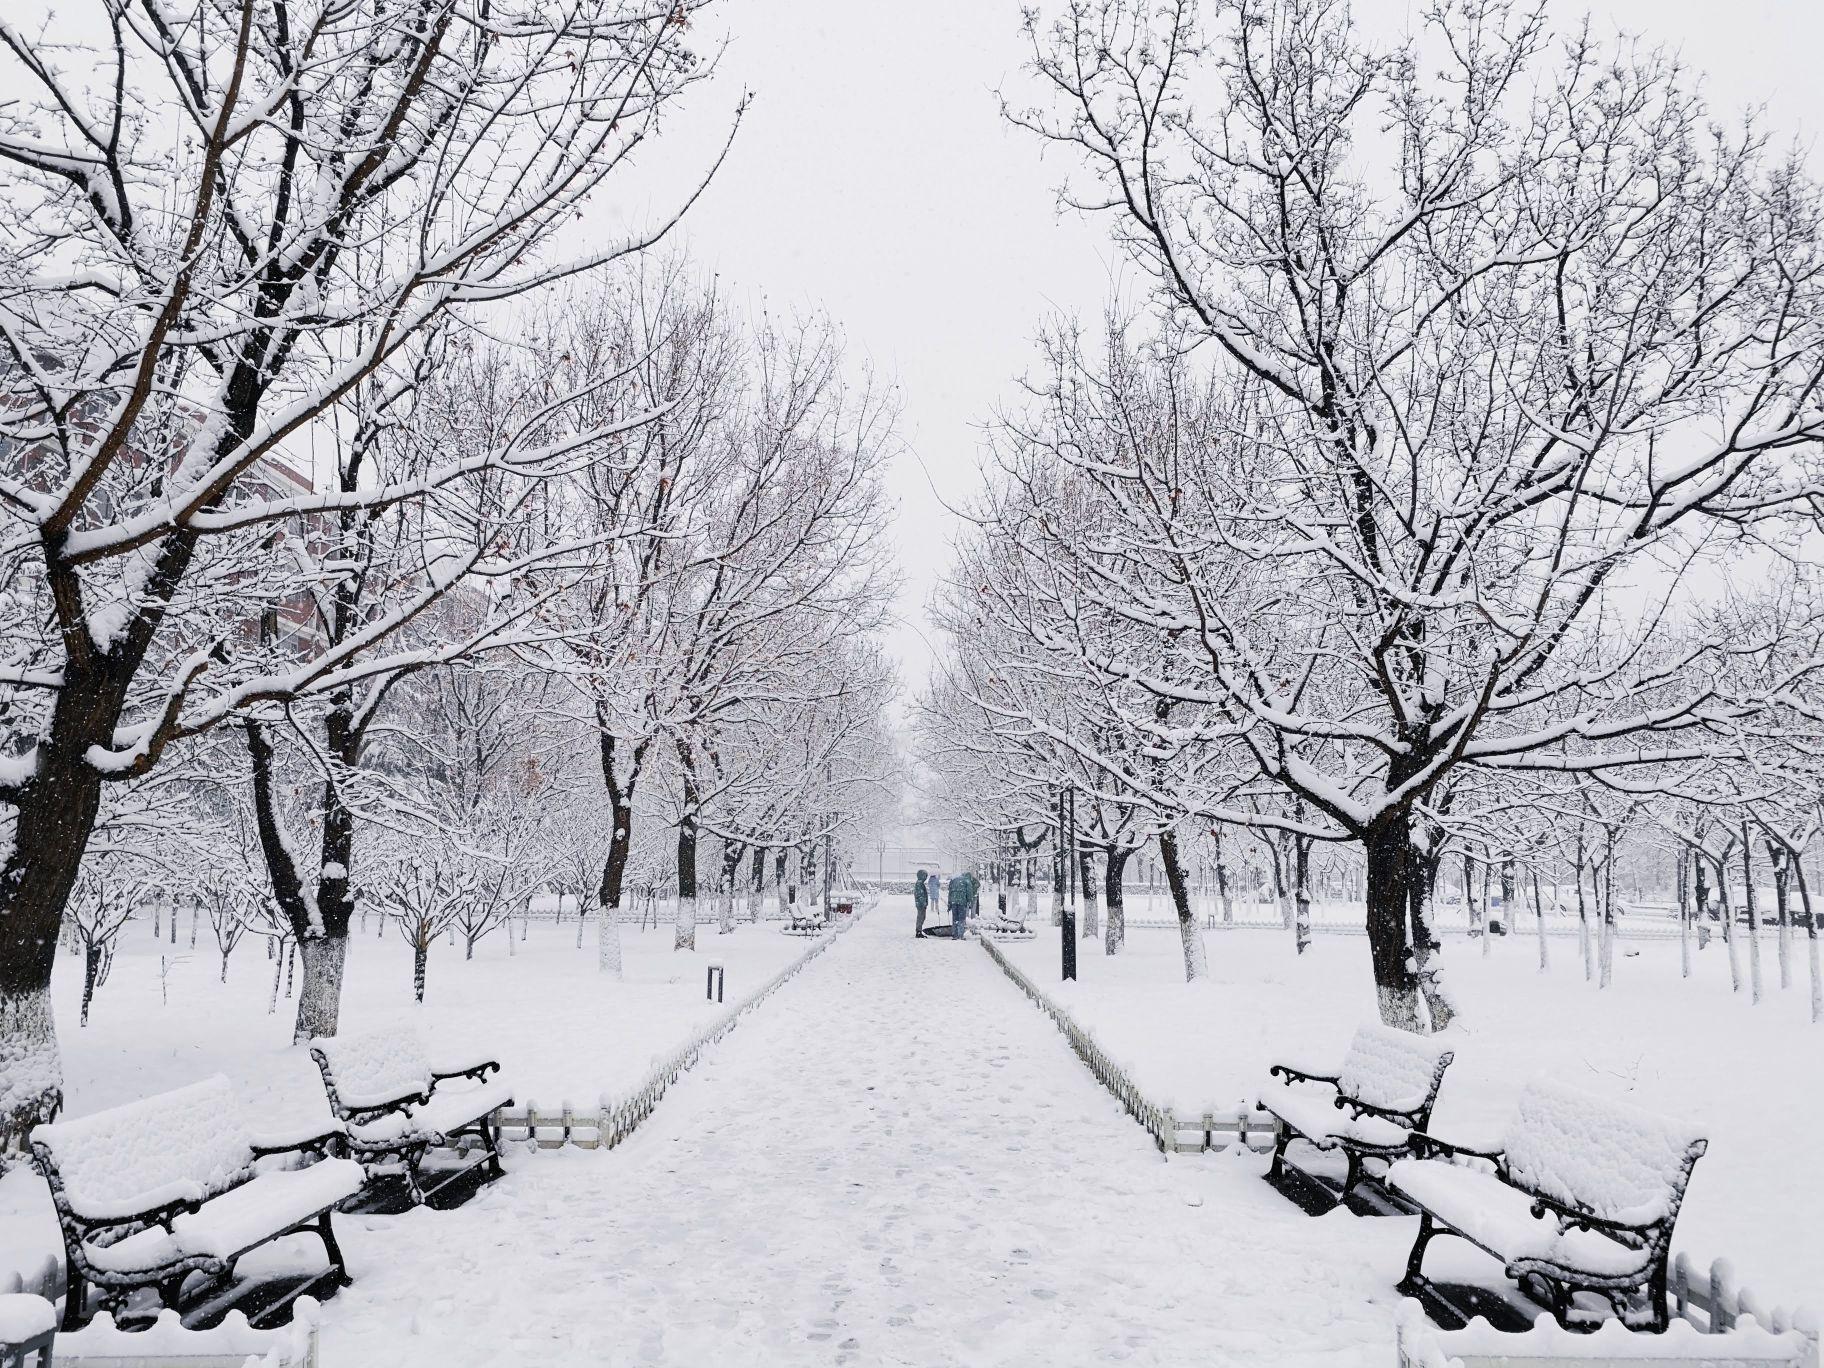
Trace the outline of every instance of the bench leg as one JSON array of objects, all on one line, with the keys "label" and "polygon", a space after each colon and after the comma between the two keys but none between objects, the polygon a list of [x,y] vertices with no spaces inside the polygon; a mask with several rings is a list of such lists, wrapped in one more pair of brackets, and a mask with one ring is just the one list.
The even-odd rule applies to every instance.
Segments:
[{"label": "bench leg", "polygon": [[1425,1251],[1430,1241],[1437,1232],[1429,1213],[1421,1211],[1419,1227],[1409,1258],[1405,1275],[1398,1287],[1401,1292],[1415,1297],[1424,1284],[1421,1268]]},{"label": "bench leg", "polygon": [[338,1286],[348,1286],[352,1281],[347,1271],[343,1256],[333,1231],[331,1212],[325,1210],[317,1221],[316,1228],[323,1244],[331,1269],[335,1273]]},{"label": "bench leg", "polygon": [[489,1157],[489,1164],[495,1178],[505,1177],[498,1142],[498,1127],[491,1114],[481,1120],[480,1128]]},{"label": "bench leg", "polygon": [[1656,1263],[1646,1289],[1652,1329],[1656,1332],[1664,1332],[1669,1328],[1670,1312],[1668,1291],[1667,1254],[1663,1253]]},{"label": "bench leg", "polygon": [[1283,1175],[1284,1158],[1288,1145],[1294,1137],[1293,1132],[1282,1124],[1275,1143],[1267,1178],[1278,1179]]},{"label": "bench leg", "polygon": [[1346,1202],[1362,1175],[1362,1159],[1355,1151],[1346,1149],[1345,1153],[1347,1165],[1346,1177],[1341,1192],[1341,1199]]},{"label": "bench leg", "polygon": [[85,1318],[84,1314],[87,1298],[87,1285],[73,1262],[66,1259],[66,1282],[65,1303],[61,1328],[68,1333],[81,1328]]}]

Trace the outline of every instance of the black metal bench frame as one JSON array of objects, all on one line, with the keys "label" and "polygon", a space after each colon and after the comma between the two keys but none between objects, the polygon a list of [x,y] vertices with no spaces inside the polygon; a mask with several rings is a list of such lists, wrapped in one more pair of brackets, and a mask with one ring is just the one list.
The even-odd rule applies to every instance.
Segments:
[{"label": "black metal bench frame", "polygon": [[[460,1070],[444,1072],[432,1071],[430,1088],[411,1088],[379,1103],[361,1107],[348,1106],[339,1095],[331,1065],[319,1047],[313,1044],[309,1049],[322,1077],[331,1113],[349,1129],[345,1141],[350,1156],[367,1163],[397,1160],[403,1164],[412,1205],[416,1206],[484,1164],[494,1180],[504,1176],[498,1141],[498,1128],[491,1111],[452,1130],[439,1133],[443,1142],[419,1134],[395,1141],[360,1141],[352,1129],[396,1113],[409,1117],[409,1108],[430,1102],[438,1084],[451,1079],[470,1078],[482,1083],[502,1066],[496,1060],[486,1060]],[[479,1138],[485,1151],[481,1159],[451,1171],[427,1190],[420,1181],[420,1169],[426,1154],[433,1149],[449,1147],[466,1135]]]},{"label": "black metal bench frame", "polygon": [[1416,1158],[1465,1159],[1491,1165],[1493,1178],[1531,1199],[1534,1218],[1556,1220],[1561,1231],[1580,1229],[1596,1232],[1650,1255],[1642,1272],[1626,1275],[1599,1274],[1558,1261],[1525,1257],[1513,1258],[1454,1226],[1405,1193],[1401,1195],[1420,1215],[1420,1225],[1399,1290],[1415,1297],[1430,1285],[1421,1272],[1424,1253],[1432,1238],[1448,1234],[1464,1240],[1498,1260],[1526,1294],[1548,1308],[1561,1326],[1572,1330],[1572,1301],[1577,1292],[1590,1292],[1606,1299],[1624,1324],[1640,1328],[1628,1315],[1627,1301],[1636,1294],[1647,1300],[1649,1317],[1645,1328],[1662,1332],[1669,1324],[1668,1276],[1671,1236],[1694,1165],[1707,1149],[1707,1141],[1699,1138],[1686,1147],[1678,1173],[1666,1192],[1666,1215],[1655,1221],[1635,1225],[1602,1217],[1586,1207],[1539,1192],[1513,1176],[1500,1150],[1478,1150],[1418,1133],[1409,1148]]},{"label": "black metal bench frame", "polygon": [[[1286,1064],[1275,1064],[1269,1067],[1269,1076],[1282,1078],[1286,1087],[1301,1081],[1327,1084],[1337,1091],[1332,1104],[1339,1110],[1348,1110],[1352,1118],[1367,1115],[1378,1116],[1413,1132],[1422,1132],[1428,1124],[1446,1071],[1454,1059],[1454,1051],[1440,1052],[1421,1103],[1408,1111],[1383,1107],[1343,1093],[1339,1077],[1308,1072]],[[1373,1157],[1390,1161],[1410,1154],[1409,1142],[1398,1145],[1378,1145],[1339,1135],[1310,1136],[1276,1113],[1263,1102],[1257,1100],[1256,1109],[1274,1116],[1279,1128],[1267,1176],[1271,1181],[1282,1178],[1287,1148],[1293,1140],[1302,1139],[1322,1150],[1339,1147],[1346,1157],[1347,1170],[1340,1197],[1346,1201],[1363,1175],[1363,1160]]]},{"label": "black metal bench frame", "polygon": [[[34,1165],[49,1187],[65,1245],[67,1277],[62,1329],[78,1330],[91,1316],[86,1307],[90,1287],[99,1292],[96,1309],[118,1313],[135,1291],[155,1287],[164,1306],[177,1310],[184,1282],[195,1272],[209,1273],[214,1287],[231,1283],[237,1259],[254,1249],[294,1233],[318,1234],[330,1262],[331,1291],[351,1283],[331,1222],[333,1205],[266,1235],[226,1256],[192,1254],[146,1270],[121,1271],[96,1268],[87,1259],[88,1246],[105,1247],[157,1226],[169,1232],[176,1217],[198,1211],[209,1201],[258,1178],[251,1165],[240,1179],[199,1199],[182,1198],[120,1218],[97,1219],[84,1216],[74,1210],[51,1148],[36,1139],[30,1142]],[[320,1158],[330,1156],[343,1136],[340,1126],[287,1145],[250,1146],[252,1160],[283,1154],[313,1154]]]}]

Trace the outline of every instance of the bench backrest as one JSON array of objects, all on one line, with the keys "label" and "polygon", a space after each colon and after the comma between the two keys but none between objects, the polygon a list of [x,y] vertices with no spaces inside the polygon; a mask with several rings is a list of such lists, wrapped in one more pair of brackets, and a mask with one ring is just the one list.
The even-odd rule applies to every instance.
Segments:
[{"label": "bench backrest", "polygon": [[336,1111],[360,1111],[388,1103],[406,1091],[428,1091],[432,1085],[432,1071],[426,1049],[417,1032],[408,1028],[384,1028],[355,1034],[313,1039],[310,1049],[324,1077],[332,1105]]},{"label": "bench backrest", "polygon": [[187,1196],[201,1199],[235,1186],[245,1175],[253,1159],[249,1129],[227,1077],[217,1075],[198,1083],[80,1117],[37,1126],[30,1134],[35,1153],[48,1158],[53,1193],[72,1215],[94,1221],[119,1220]]},{"label": "bench backrest", "polygon": [[1339,1070],[1337,1088],[1339,1094],[1381,1110],[1407,1115],[1428,1113],[1453,1053],[1437,1043],[1436,1039],[1371,1023],[1358,1027]]},{"label": "bench backrest", "polygon": [[1504,1141],[1504,1162],[1509,1178],[1534,1193],[1580,1208],[1606,1220],[1647,1227],[1675,1217],[1694,1163],[1704,1151],[1707,1142],[1689,1125],[1556,1082],[1538,1081],[1524,1089]]}]

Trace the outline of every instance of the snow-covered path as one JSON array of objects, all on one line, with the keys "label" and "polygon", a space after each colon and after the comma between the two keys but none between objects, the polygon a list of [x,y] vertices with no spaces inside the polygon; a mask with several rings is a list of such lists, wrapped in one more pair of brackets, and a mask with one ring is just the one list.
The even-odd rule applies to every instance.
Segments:
[{"label": "snow-covered path", "polygon": [[1391,1352],[1391,1289],[1412,1231],[1408,1220],[1307,1219],[1259,1179],[1258,1156],[1211,1156],[1167,1163],[1070,1053],[1062,1038],[972,944],[914,940],[890,902],[745,1021],[679,1086],[632,1141],[612,1152],[511,1153],[509,1177],[458,1211],[345,1221],[356,1283],[326,1308],[325,1362],[350,1365],[583,1364],[771,1365],[800,1364],[1384,1364]]}]

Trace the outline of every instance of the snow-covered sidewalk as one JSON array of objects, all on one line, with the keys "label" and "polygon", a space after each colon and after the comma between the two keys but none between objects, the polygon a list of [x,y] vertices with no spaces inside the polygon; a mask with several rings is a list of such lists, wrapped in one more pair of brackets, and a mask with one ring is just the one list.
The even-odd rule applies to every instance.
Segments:
[{"label": "snow-covered sidewalk", "polygon": [[555,1362],[607,1365],[1168,1363],[1385,1364],[1391,1352],[1393,1290],[1414,1225],[1408,1220],[1308,1219],[1259,1179],[1259,1156],[1212,1156],[1168,1163],[1071,1054],[1060,1036],[973,944],[913,940],[894,900],[872,915],[724,1040],[627,1144],[610,1152],[509,1153],[509,1176],[462,1209],[347,1222],[346,1246],[357,1283],[325,1308],[325,1361],[425,1365]]}]

